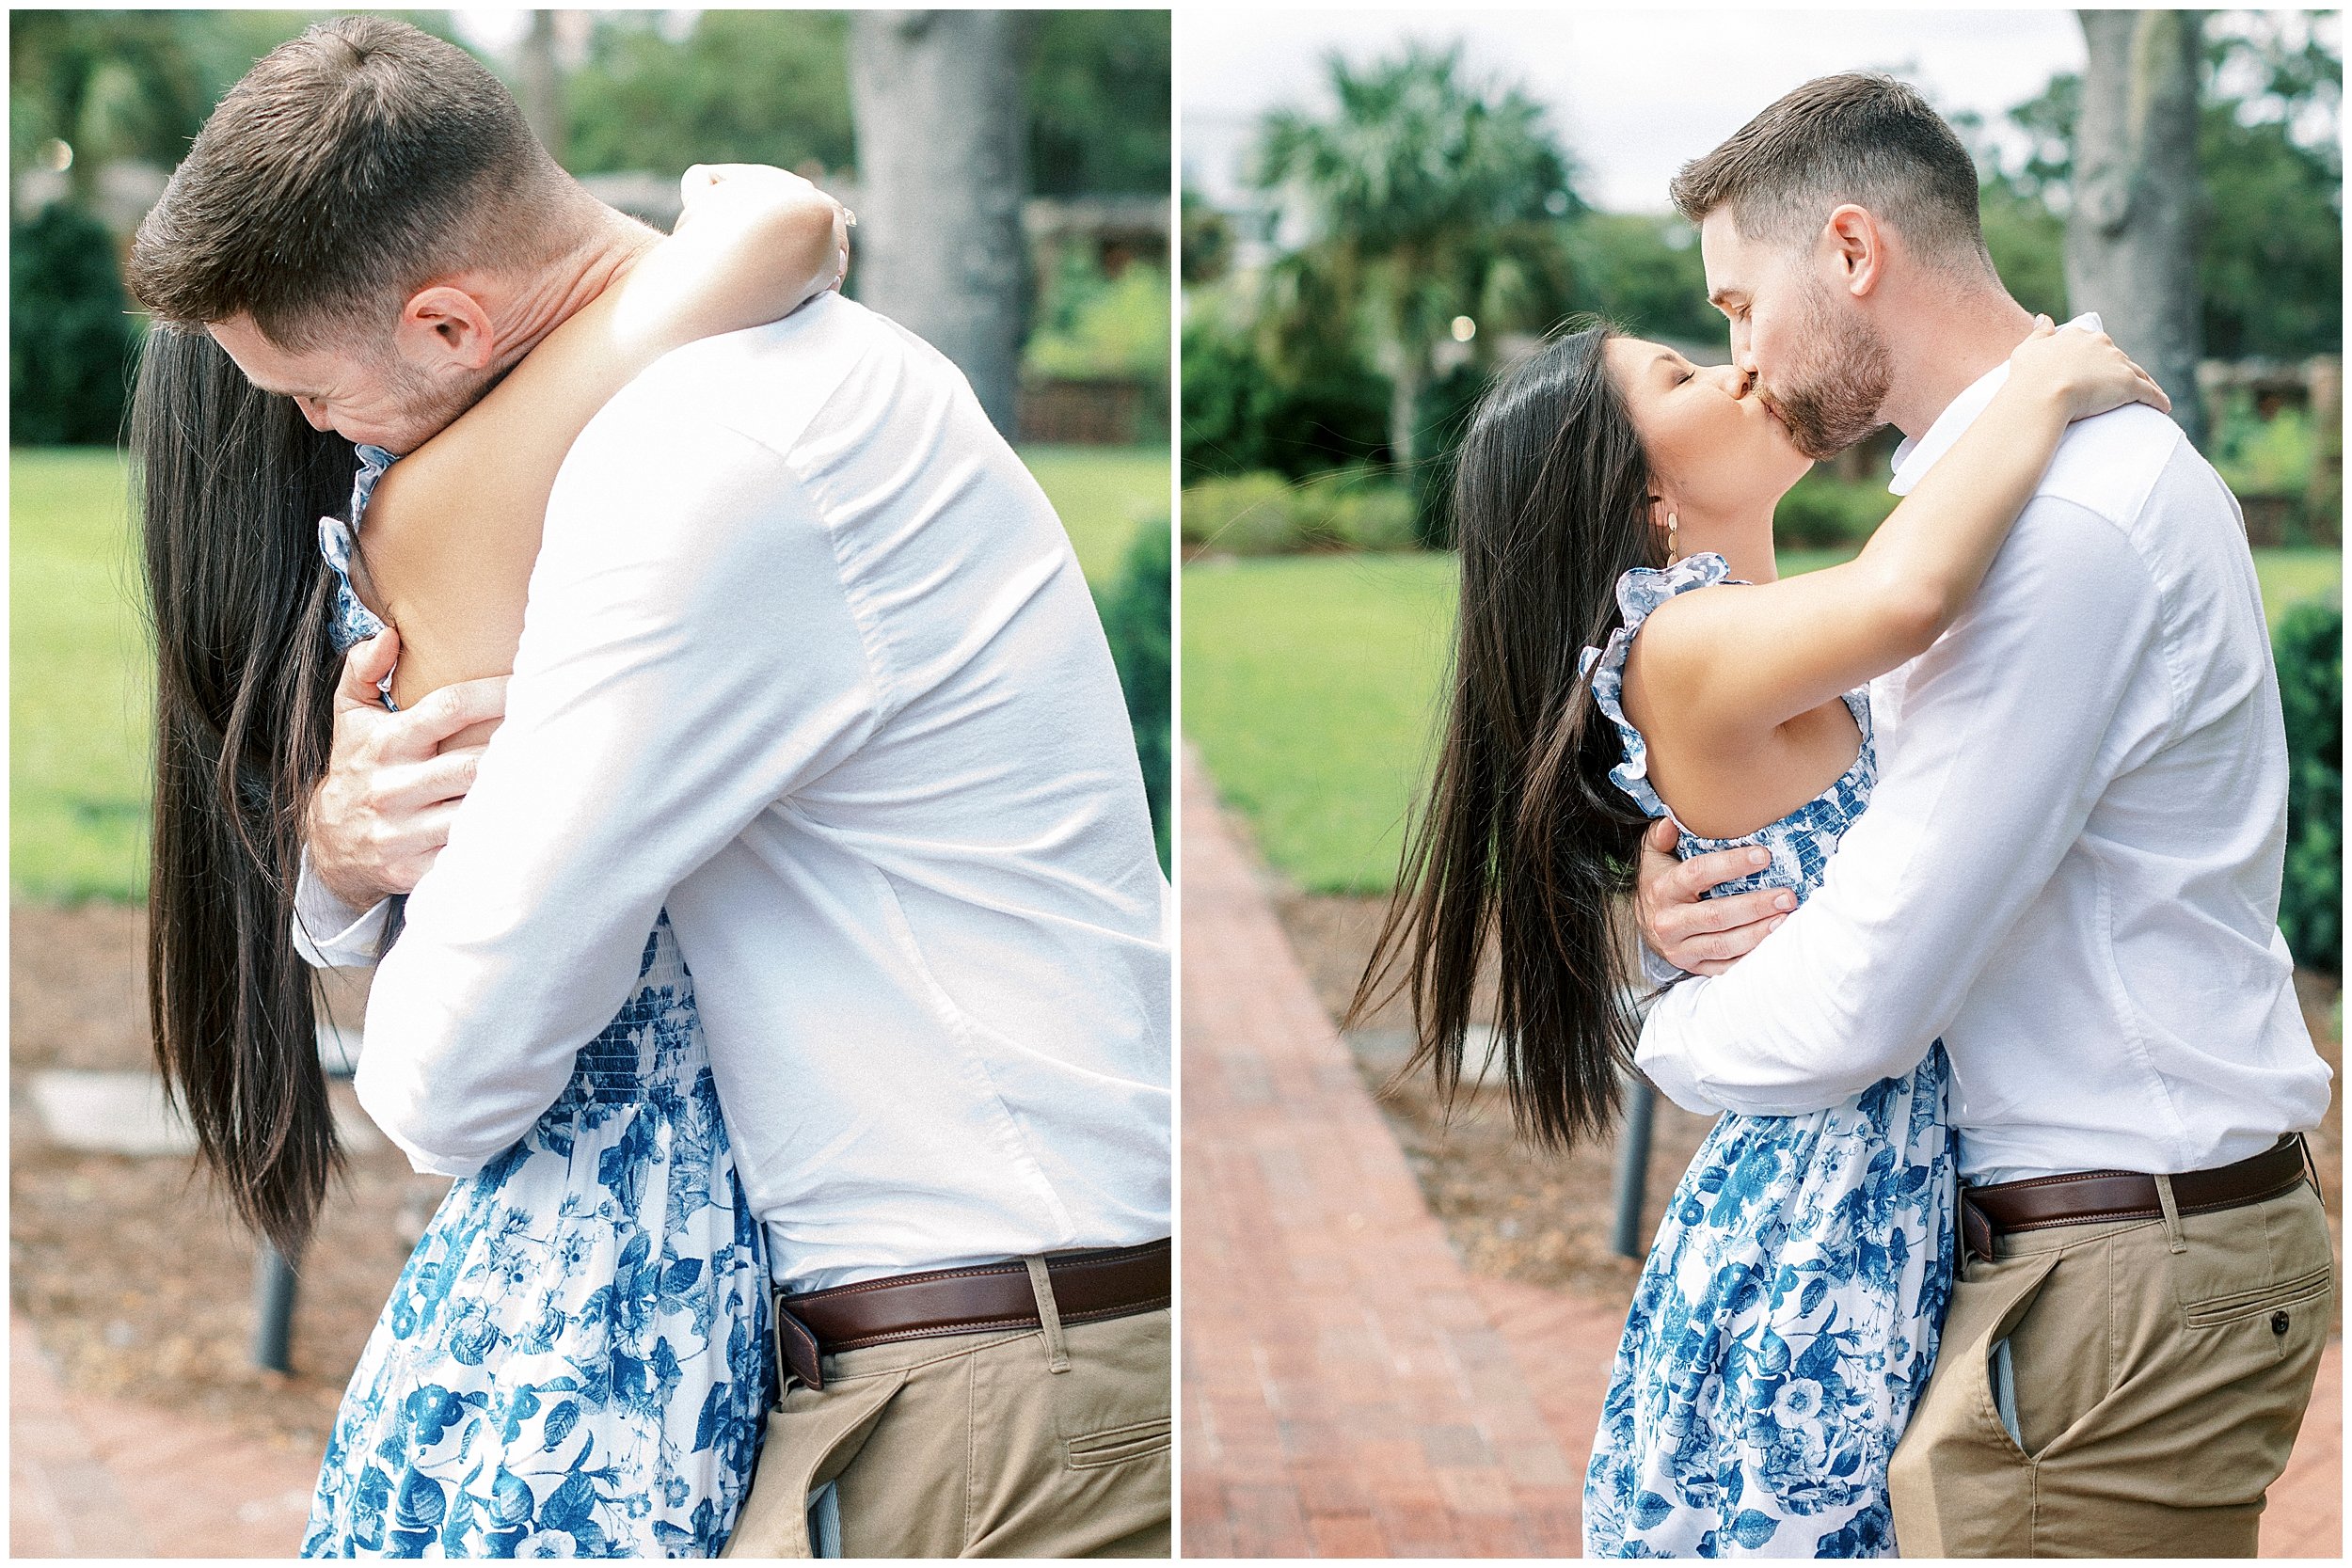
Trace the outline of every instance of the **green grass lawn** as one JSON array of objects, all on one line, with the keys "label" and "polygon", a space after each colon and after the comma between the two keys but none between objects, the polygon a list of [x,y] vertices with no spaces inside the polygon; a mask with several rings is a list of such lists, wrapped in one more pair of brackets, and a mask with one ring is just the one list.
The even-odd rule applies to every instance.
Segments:
[{"label": "green grass lawn", "polygon": [[[151,673],[140,611],[125,465],[111,450],[25,450],[10,452],[11,599],[11,884],[15,896],[58,901],[144,896]],[[1099,586],[1108,583],[1138,526],[1168,515],[1171,459],[1166,445],[1133,448],[1037,447],[1022,452],[1067,526],[1087,578]]]},{"label": "green grass lawn", "polygon": [[[1183,676],[1184,730],[1200,747],[1225,800],[1246,814],[1273,863],[1310,891],[1378,892],[1391,886],[1401,847],[1402,825],[1432,755],[1435,698],[1444,667],[1455,585],[1451,556],[1326,556],[1211,562],[1185,570],[1183,580]],[[2341,557],[2332,550],[2256,551],[2257,568],[2273,619],[2287,604],[2340,587]],[[1843,557],[1824,552],[1790,553],[1782,559],[1786,571],[1811,570]]]},{"label": "green grass lawn", "polygon": [[145,631],[138,610],[125,467],[110,450],[12,451],[9,475],[11,884],[17,895],[60,900],[139,896],[144,888],[151,675]]},{"label": "green grass lawn", "polygon": [[1120,448],[1064,446],[1028,446],[1020,453],[1062,518],[1088,580],[1099,588],[1111,580],[1138,527],[1148,521],[1165,522],[1170,512],[1171,458],[1168,444]]}]

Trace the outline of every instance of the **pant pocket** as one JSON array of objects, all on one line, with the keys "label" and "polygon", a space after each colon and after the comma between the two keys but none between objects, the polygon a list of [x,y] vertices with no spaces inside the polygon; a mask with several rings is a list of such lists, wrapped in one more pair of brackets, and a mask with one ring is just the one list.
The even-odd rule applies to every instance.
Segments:
[{"label": "pant pocket", "polygon": [[1164,1452],[1172,1446],[1172,1422],[1166,1418],[1066,1438],[1067,1465],[1073,1469],[1097,1468]]},{"label": "pant pocket", "polygon": [[909,1374],[903,1370],[815,1390],[796,1386],[769,1416],[761,1456],[734,1531],[721,1556],[806,1559],[814,1555],[807,1513],[812,1492],[837,1477],[855,1459]]},{"label": "pant pocket", "polygon": [[1173,1440],[1168,1314],[1166,1310],[1073,1327],[1072,1366],[1048,1377],[1056,1431],[1061,1442],[1065,1465],[1072,1469],[1100,1468],[1166,1451]]},{"label": "pant pocket", "polygon": [[1940,1344],[1938,1362],[1894,1454],[1887,1478],[1898,1540],[1904,1556],[2021,1556],[2027,1538],[2032,1464],[2003,1420],[1994,1400],[1991,1368],[1994,1350],[2036,1302],[2059,1257],[2054,1252],[1976,1266],[1977,1277],[1957,1280]]}]

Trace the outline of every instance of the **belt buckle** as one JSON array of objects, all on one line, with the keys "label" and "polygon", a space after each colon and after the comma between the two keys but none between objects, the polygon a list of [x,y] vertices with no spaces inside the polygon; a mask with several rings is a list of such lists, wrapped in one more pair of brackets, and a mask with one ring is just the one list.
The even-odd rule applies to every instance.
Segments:
[{"label": "belt buckle", "polygon": [[1964,1187],[1960,1194],[1961,1221],[1964,1252],[1990,1260],[1994,1257],[1995,1233],[1991,1218],[1970,1199]]},{"label": "belt buckle", "polygon": [[777,1342],[777,1352],[781,1369],[812,1389],[820,1391],[823,1386],[821,1368],[821,1345],[813,1331],[786,1307],[784,1294],[777,1292],[771,1297]]}]

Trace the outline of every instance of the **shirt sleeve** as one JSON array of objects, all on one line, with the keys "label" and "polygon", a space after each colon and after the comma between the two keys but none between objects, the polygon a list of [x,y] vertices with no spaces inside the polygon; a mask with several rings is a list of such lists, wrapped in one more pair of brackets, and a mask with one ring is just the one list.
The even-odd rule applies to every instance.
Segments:
[{"label": "shirt sleeve", "polygon": [[2173,703],[2133,699],[2160,654],[2157,590],[2135,549],[2115,525],[2073,503],[2045,497],[2028,504],[1971,606],[1914,668],[1903,692],[1899,730],[1867,808],[1836,847],[1823,881],[1776,932],[1721,977],[1688,979],[1661,996],[1646,1015],[1636,1063],[1664,1095],[1692,1111],[1795,1116],[1832,1105],[1883,1078],[1912,1069],[1955,1017],[1977,976],[2077,839],[2108,781],[2155,745],[2172,723]]},{"label": "shirt sleeve", "polygon": [[383,899],[362,911],[344,903],[316,876],[306,847],[302,851],[294,902],[294,939],[298,955],[312,968],[363,968],[377,963],[391,900]]},{"label": "shirt sleeve", "polygon": [[552,493],[506,708],[442,852],[407,902],[405,929],[373,981],[357,1090],[365,1108],[419,1169],[468,1175],[526,1133],[568,1082],[579,1048],[599,1035],[629,994],[668,891],[795,786],[854,751],[879,717],[882,688],[821,516],[781,456],[741,434],[634,405],[621,421],[617,399],[576,443]]}]

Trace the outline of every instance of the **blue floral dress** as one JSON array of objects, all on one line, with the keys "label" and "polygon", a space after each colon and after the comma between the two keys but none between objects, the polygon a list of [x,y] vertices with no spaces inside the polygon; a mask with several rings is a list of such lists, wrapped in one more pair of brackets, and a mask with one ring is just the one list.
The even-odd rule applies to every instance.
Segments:
[{"label": "blue floral dress", "polygon": [[[664,913],[644,945],[637,991],[596,1038],[582,1048],[564,1092],[522,1140],[452,1189],[409,1259],[350,1380],[328,1445],[302,1548],[303,1557],[714,1557],[725,1543],[750,1482],[771,1395],[764,1231],[743,1196],[719,1109],[689,974]],[[383,627],[348,587],[352,528],[323,518],[322,547],[342,580],[333,636],[342,649]],[[391,454],[361,446],[353,529]]]},{"label": "blue floral dress", "polygon": [[[1945,1106],[1948,1067],[1939,1041],[1916,1069],[1824,1111],[1798,1117],[1725,1115],[1713,1127],[1675,1192],[1640,1278],[1615,1362],[1583,1494],[1587,1557],[1857,1557],[1895,1555],[1885,1482],[1890,1456],[1931,1371],[1953,1272],[1954,1162]],[[1867,695],[1845,695],[1862,734],[1857,762],[1821,796],[1754,834],[1729,840],[1680,834],[1679,856],[1756,844],[1772,851],[1772,865],[1716,890],[1716,895],[1772,885],[1809,894],[1842,833],[1866,806],[1877,771]],[[1646,779],[1645,745],[1620,705],[1624,663],[1643,621],[1676,594],[1729,580],[1724,558],[1708,552],[1659,571],[1634,569],[1617,586],[1623,623],[1605,648],[1583,651],[1597,702],[1620,731],[1626,757],[1611,779],[1652,817],[1671,815]]]}]

